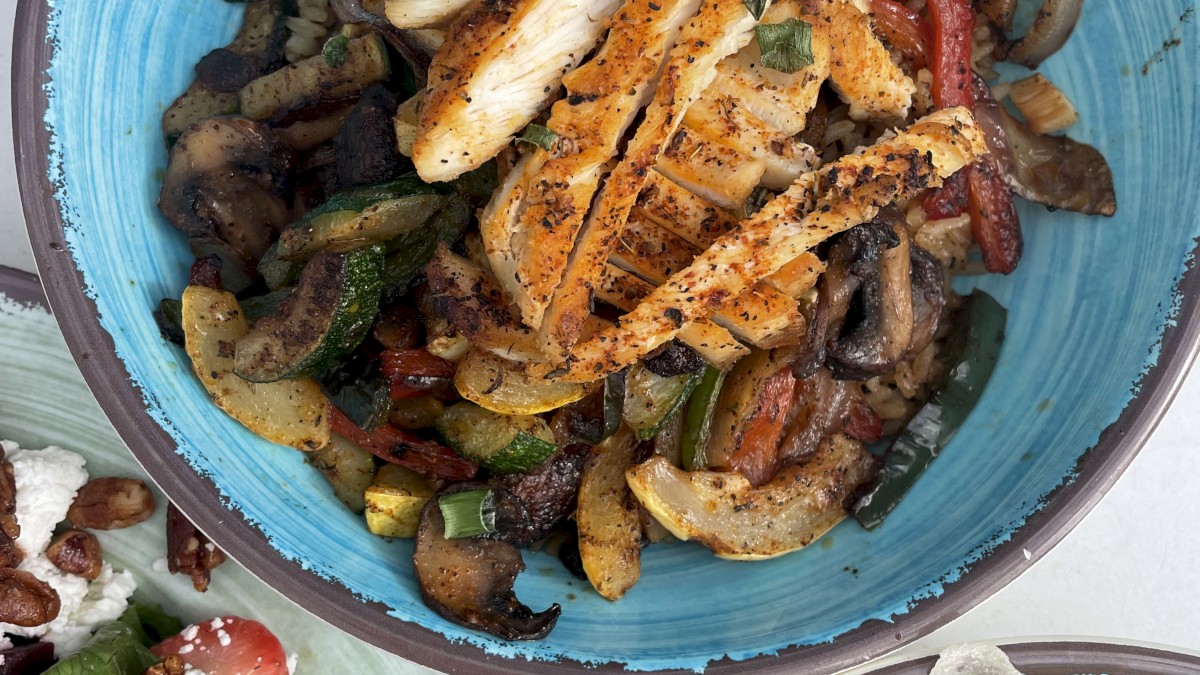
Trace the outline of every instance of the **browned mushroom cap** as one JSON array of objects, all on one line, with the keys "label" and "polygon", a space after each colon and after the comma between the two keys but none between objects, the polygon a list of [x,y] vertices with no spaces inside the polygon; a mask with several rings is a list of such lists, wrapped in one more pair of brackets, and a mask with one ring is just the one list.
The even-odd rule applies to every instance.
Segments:
[{"label": "browned mushroom cap", "polygon": [[887,372],[907,350],[912,328],[911,286],[908,278],[910,269],[907,236],[902,237],[903,227],[894,227],[892,221],[902,215],[890,208],[875,221],[853,228],[831,248],[826,274],[829,278],[822,290],[827,293],[831,317],[842,317],[830,326],[835,330],[827,345],[827,363],[839,379],[866,379]]},{"label": "browned mushroom cap", "polygon": [[935,335],[944,303],[945,283],[943,271],[936,259],[909,240],[903,215],[895,207],[888,207],[874,222],[853,229],[832,247],[829,257],[829,266],[822,279],[820,308],[829,322],[826,363],[838,379],[863,380],[886,373],[900,362],[926,347]]},{"label": "browned mushroom cap", "polygon": [[399,153],[395,132],[395,118],[398,102],[394,94],[381,85],[375,84],[364,89],[360,98],[344,121],[340,130],[333,140],[335,154],[338,186],[343,189],[379,184],[395,178],[412,165]]},{"label": "browned mushroom cap", "polygon": [[290,148],[276,140],[267,126],[239,117],[217,117],[198,122],[185,132],[172,149],[158,204],[167,220],[191,239],[216,239],[227,244],[231,252],[250,265],[255,265],[269,246],[272,234],[287,224],[291,216],[287,200],[292,160]]},{"label": "browned mushroom cap", "polygon": [[474,537],[447,539],[444,535],[445,523],[436,497],[430,500],[423,509],[417,534],[413,560],[416,575],[425,603],[440,615],[459,625],[487,632],[507,640],[536,640],[545,637],[553,628],[562,610],[558,604],[536,614],[516,598],[513,588],[516,577],[525,567],[520,551],[502,537],[511,526],[503,512],[513,510],[517,500],[501,488],[479,483],[460,483],[441,494],[447,494],[465,490],[491,487],[497,496],[497,538]]},{"label": "browned mushroom cap", "polygon": [[912,334],[906,357],[914,356],[926,348],[933,340],[936,335],[945,304],[946,280],[945,273],[939,261],[929,252],[914,244],[911,248],[911,264],[913,323]]},{"label": "browned mushroom cap", "polygon": [[528,513],[528,524],[515,526],[507,540],[517,545],[522,546],[544,538],[575,509],[583,468],[590,450],[589,446],[578,443],[567,445],[532,471],[496,477],[493,481],[505,488],[519,500]]}]

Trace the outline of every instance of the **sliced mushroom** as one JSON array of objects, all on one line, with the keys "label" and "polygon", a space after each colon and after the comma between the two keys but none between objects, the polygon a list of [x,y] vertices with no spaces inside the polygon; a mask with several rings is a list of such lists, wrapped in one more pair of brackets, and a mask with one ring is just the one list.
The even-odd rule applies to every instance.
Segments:
[{"label": "sliced mushroom", "polygon": [[1065,137],[1038,134],[1012,116],[995,99],[990,88],[982,78],[976,75],[972,79],[972,89],[976,100],[974,111],[980,127],[984,132],[989,149],[986,159],[1002,174],[1013,193],[1027,200],[1053,208],[1093,215],[1113,216],[1117,209],[1117,199],[1111,169],[1103,155],[1094,147]]},{"label": "sliced mushroom", "polygon": [[396,177],[412,165],[398,151],[394,120],[398,104],[398,98],[383,86],[376,84],[366,88],[333,140],[336,156],[338,182],[340,189],[379,184]]},{"label": "sliced mushroom", "polygon": [[[417,534],[413,559],[415,572],[425,603],[443,617],[459,625],[487,632],[507,640],[536,640],[545,637],[553,628],[562,610],[557,603],[542,612],[535,613],[517,599],[513,587],[516,577],[525,567],[520,551],[503,537],[511,527],[501,513],[497,514],[497,532],[495,538],[475,537],[448,539],[444,536],[445,524],[439,505],[439,499],[435,496],[423,508]],[[501,488],[477,483],[459,483],[443,494],[465,490],[491,487],[497,494],[498,511],[502,511],[518,500]]]},{"label": "sliced mushroom", "polygon": [[820,320],[829,323],[826,362],[836,378],[849,380],[865,380],[888,372],[904,359],[926,347],[936,332],[944,301],[945,285],[944,274],[936,259],[910,241],[903,215],[893,207],[884,210],[874,222],[854,229],[835,244],[830,252],[830,264],[823,278],[818,313],[824,313]]},{"label": "sliced mushroom", "polygon": [[271,243],[272,235],[290,221],[289,186],[292,163],[291,150],[275,139],[271,131],[263,125],[240,117],[218,117],[202,121],[188,129],[173,147],[158,204],[167,220],[193,240],[215,239],[226,244],[233,254],[253,268]]},{"label": "sliced mushroom", "polygon": [[897,226],[896,219],[904,218],[895,208],[885,210],[876,221],[856,227],[840,239],[830,251],[830,270],[837,271],[828,287],[833,316],[837,316],[844,305],[843,319],[827,347],[827,360],[835,375],[843,379],[866,379],[887,372],[907,350],[912,328],[912,311],[908,241],[902,225]]},{"label": "sliced mushroom", "polygon": [[508,540],[517,545],[524,545],[545,538],[574,510],[584,465],[590,450],[588,446],[581,444],[571,444],[564,447],[533,471],[497,477],[496,482],[520,500],[528,514],[528,523],[516,526]]},{"label": "sliced mushroom", "polygon": [[914,244],[911,247],[911,264],[913,327],[910,341],[906,355],[911,357],[923,351],[933,340],[937,332],[945,304],[946,283],[944,269],[933,254]]}]

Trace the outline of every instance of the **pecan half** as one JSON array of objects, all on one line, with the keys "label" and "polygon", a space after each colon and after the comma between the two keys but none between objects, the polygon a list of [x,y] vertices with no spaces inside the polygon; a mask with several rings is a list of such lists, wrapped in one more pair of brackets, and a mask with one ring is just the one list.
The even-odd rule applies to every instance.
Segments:
[{"label": "pecan half", "polygon": [[53,587],[26,571],[6,568],[0,570],[0,621],[23,627],[35,627],[55,619],[60,611],[60,597]]},{"label": "pecan half", "polygon": [[94,535],[88,532],[76,529],[72,529],[64,532],[55,538],[47,550],[47,556],[54,565],[64,572],[82,577],[90,581],[96,579],[101,572],[103,563],[100,543]]},{"label": "pecan half", "polygon": [[192,578],[193,586],[197,592],[205,592],[210,581],[211,571],[225,560],[225,554],[208,540],[173,504],[169,502],[166,517],[168,570],[173,574],[187,574]]},{"label": "pecan half", "polygon": [[101,530],[122,529],[144,521],[151,516],[155,508],[154,495],[142,480],[127,478],[105,477],[90,480],[80,489],[67,515],[73,526]]},{"label": "pecan half", "polygon": [[186,671],[186,665],[182,657],[178,655],[169,655],[161,662],[152,666],[146,670],[144,675],[184,675]]},{"label": "pecan half", "polygon": [[16,567],[23,558],[23,554],[16,544],[16,540],[20,534],[20,527],[15,514],[16,502],[16,490],[13,464],[5,459],[3,448],[0,446],[0,567]]}]

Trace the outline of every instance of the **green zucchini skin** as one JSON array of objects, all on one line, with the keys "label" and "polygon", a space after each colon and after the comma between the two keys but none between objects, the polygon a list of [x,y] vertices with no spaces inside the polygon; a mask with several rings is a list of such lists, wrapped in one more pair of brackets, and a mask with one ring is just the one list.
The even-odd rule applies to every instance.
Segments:
[{"label": "green zucchini skin", "polygon": [[538,467],[557,450],[552,431],[542,418],[531,415],[505,415],[487,410],[473,403],[464,401],[449,407],[436,424],[437,429],[449,446],[461,455],[496,473],[509,474],[528,472]]},{"label": "green zucchini skin", "polygon": [[378,312],[383,258],[383,245],[377,244],[343,253],[323,251],[312,258],[305,266],[295,291],[280,306],[278,312],[259,321],[236,346],[234,373],[253,382],[268,382],[312,376],[341,361],[359,345],[367,334]]},{"label": "green zucchini skin", "polygon": [[682,444],[682,467],[688,471],[696,469],[695,460],[708,444],[713,417],[725,377],[725,372],[711,366],[708,366],[688,401],[685,414]]},{"label": "green zucchini skin", "polygon": [[683,410],[689,396],[701,378],[700,372],[687,373],[667,378],[654,374],[640,362],[631,367],[626,377],[622,415],[625,422],[636,434],[639,440],[650,440],[668,423]]},{"label": "green zucchini skin", "polygon": [[884,458],[884,464],[871,488],[856,503],[852,514],[867,530],[878,527],[956,434],[982,396],[998,359],[1004,338],[1007,311],[989,295],[977,289],[968,299],[959,323],[948,340],[946,351],[951,366],[944,386],[917,413],[888,449]]}]

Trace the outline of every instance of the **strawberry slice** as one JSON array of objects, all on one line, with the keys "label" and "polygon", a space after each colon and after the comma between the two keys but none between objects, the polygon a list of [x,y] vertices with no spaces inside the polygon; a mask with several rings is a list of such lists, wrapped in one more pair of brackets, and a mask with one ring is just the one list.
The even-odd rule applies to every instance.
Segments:
[{"label": "strawberry slice", "polygon": [[162,658],[177,654],[192,668],[200,670],[210,675],[288,675],[287,658],[280,641],[262,623],[233,616],[225,616],[189,626],[176,636],[167,639],[150,649],[154,654]]}]

